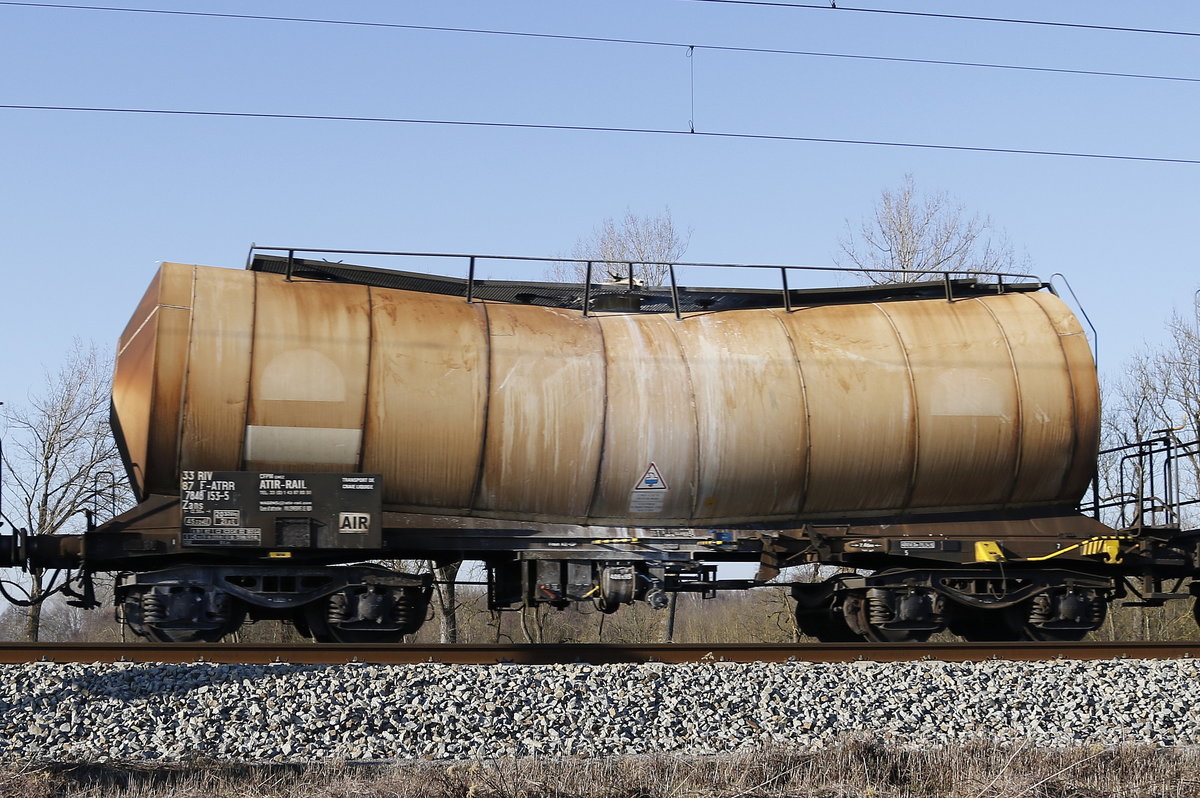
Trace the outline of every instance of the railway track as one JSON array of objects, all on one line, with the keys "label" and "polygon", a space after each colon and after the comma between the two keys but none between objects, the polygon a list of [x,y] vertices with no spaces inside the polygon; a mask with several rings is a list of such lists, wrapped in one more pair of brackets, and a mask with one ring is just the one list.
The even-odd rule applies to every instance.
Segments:
[{"label": "railway track", "polygon": [[653,644],[649,645],[579,644],[507,645],[479,644],[419,645],[339,644],[266,645],[249,643],[207,644],[50,643],[46,644],[0,643],[0,665],[36,662],[134,662],[263,664],[276,663],[313,664],[339,664],[352,663],[403,664],[429,662],[452,664],[673,663],[702,662],[846,662],[860,660],[883,662],[913,661],[925,659],[947,661],[1072,659],[1077,660],[1122,658],[1165,659],[1200,657],[1200,642],[1086,642],[1070,643],[1026,642],[925,644],[917,643],[864,644],[844,643],[760,644]]}]

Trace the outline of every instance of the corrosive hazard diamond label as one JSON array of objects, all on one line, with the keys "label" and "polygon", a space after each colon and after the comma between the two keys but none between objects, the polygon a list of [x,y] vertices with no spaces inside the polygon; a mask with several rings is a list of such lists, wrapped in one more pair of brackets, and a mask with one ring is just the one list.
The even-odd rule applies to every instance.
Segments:
[{"label": "corrosive hazard diamond label", "polygon": [[633,490],[667,490],[668,486],[654,463],[651,461],[645,473],[635,486]]}]

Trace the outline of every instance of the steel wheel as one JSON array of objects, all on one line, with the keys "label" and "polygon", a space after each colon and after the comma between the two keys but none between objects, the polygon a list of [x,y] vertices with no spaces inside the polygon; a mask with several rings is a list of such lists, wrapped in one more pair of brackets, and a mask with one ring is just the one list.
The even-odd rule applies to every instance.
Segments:
[{"label": "steel wheel", "polygon": [[892,643],[913,642],[926,642],[933,633],[933,630],[890,630],[878,628],[868,623],[865,627],[865,638],[872,642]]},{"label": "steel wheel", "polygon": [[334,596],[307,605],[303,609],[303,625],[307,627],[308,633],[316,642],[327,643],[399,643],[403,641],[404,636],[414,630],[407,625],[399,624],[379,624],[366,621],[359,621],[347,626],[330,620],[330,603]]},{"label": "steel wheel", "polygon": [[1026,639],[1034,641],[1042,641],[1075,642],[1083,640],[1090,632],[1086,629],[1049,629],[1039,628],[1028,624],[1025,628]]},{"label": "steel wheel", "polygon": [[797,610],[796,615],[797,626],[802,633],[821,642],[858,642],[863,640],[862,636],[855,633],[849,626],[840,610],[830,608],[823,610]]},{"label": "steel wheel", "polygon": [[853,593],[846,597],[842,609],[850,629],[861,633],[861,638],[871,642],[889,643],[924,642],[935,632],[941,630],[941,625],[932,629],[928,624],[919,626],[913,623],[913,629],[902,626],[895,628],[888,628],[872,622],[871,599],[865,595]]},{"label": "steel wheel", "polygon": [[1025,624],[1027,610],[1022,606],[991,609],[975,608],[952,604],[948,621],[948,628],[950,632],[970,642],[991,642],[1014,641],[1028,639]]},{"label": "steel wheel", "polygon": [[821,642],[859,642],[864,638],[851,629],[841,608],[834,606],[834,585],[827,581],[822,583],[802,584],[794,584],[791,589],[792,595],[796,602],[795,615],[797,627],[802,634],[816,639]]},{"label": "steel wheel", "polygon": [[146,625],[145,630],[149,639],[156,642],[167,643],[189,643],[198,642],[213,643],[218,642],[227,635],[231,634],[238,630],[244,621],[245,615],[244,609],[232,613],[230,618],[218,627],[208,629],[198,628],[186,628],[164,629],[158,628],[152,625]]}]

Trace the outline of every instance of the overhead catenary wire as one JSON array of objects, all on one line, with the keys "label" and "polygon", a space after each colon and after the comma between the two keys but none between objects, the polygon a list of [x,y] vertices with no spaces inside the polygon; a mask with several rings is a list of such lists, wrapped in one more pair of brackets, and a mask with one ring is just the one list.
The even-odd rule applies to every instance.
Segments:
[{"label": "overhead catenary wire", "polygon": [[1040,26],[1086,30],[1188,37],[1200,37],[1200,32],[1097,24],[1062,22],[1019,18],[997,17],[889,9],[867,8],[839,5],[834,2],[827,2],[822,4],[785,2],[781,0],[686,0],[692,2],[737,6],[750,6],[843,12],[851,12],[886,15],[966,21]]},{"label": "overhead catenary wire", "polygon": [[693,131],[681,129],[533,123],[502,121],[431,119],[389,117],[191,110],[175,109],[0,104],[0,110],[121,114],[316,121],[461,127],[654,135],[725,139],[849,145],[999,154],[1153,163],[1200,165],[1200,159],[1051,150],[860,139],[719,131]]},{"label": "overhead catenary wire", "polygon": [[18,0],[0,0],[0,7],[39,8],[250,21],[294,23],[461,34],[666,48],[682,48],[720,52],[867,61],[874,62],[1017,71],[1111,78],[1200,83],[1200,77],[1083,69],[925,58],[918,58],[761,47],[711,44],[697,44],[678,41],[580,35],[465,27],[420,25],[412,24],[325,18],[280,16],[56,3],[22,2]]}]

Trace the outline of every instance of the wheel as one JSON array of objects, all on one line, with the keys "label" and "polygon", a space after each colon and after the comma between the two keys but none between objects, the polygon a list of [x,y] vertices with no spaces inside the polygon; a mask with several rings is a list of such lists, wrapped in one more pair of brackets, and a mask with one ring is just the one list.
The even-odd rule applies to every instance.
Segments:
[{"label": "wheel", "polygon": [[851,629],[840,607],[833,607],[835,585],[829,581],[818,583],[800,583],[791,585],[792,595],[796,602],[795,615],[797,626],[800,632],[821,642],[861,642],[864,638]]},{"label": "wheel", "polygon": [[122,622],[138,636],[154,642],[168,643],[216,642],[239,629],[245,618],[247,608],[239,602],[230,598],[223,606],[221,613],[226,616],[223,620],[209,621],[210,615],[191,615],[191,620],[195,625],[162,628],[159,624],[182,623],[179,615],[171,612],[163,596],[149,588],[128,591],[120,600]]},{"label": "wheel", "polygon": [[797,626],[801,632],[807,636],[815,638],[820,642],[861,642],[864,638],[851,630],[840,610],[831,608],[822,610],[796,610],[796,616]]},{"label": "wheel", "polygon": [[1061,642],[1077,642],[1083,640],[1091,630],[1085,629],[1046,629],[1027,624],[1025,628],[1026,639],[1034,641]]},{"label": "wheel", "polygon": [[948,628],[950,632],[970,642],[990,642],[1013,641],[1028,639],[1026,628],[1027,609],[1023,606],[989,609],[970,607],[952,603],[948,620]]},{"label": "wheel", "polygon": [[1108,597],[1101,592],[1068,588],[1049,591],[1035,596],[1030,602],[1025,624],[1026,640],[1073,642],[1081,640],[1090,632],[1099,628],[1107,616]]},{"label": "wheel", "polygon": [[881,629],[869,624],[865,627],[865,639],[871,642],[893,643],[912,642],[926,642],[933,633],[933,630],[913,630],[909,629],[893,630]]},{"label": "wheel", "polygon": [[873,588],[863,592],[853,592],[845,597],[842,609],[850,629],[861,634],[862,638],[872,642],[888,643],[925,642],[933,634],[945,628],[942,614],[943,599],[929,591],[912,588],[889,589]]},{"label": "wheel", "polygon": [[191,628],[161,629],[151,625],[145,625],[146,636],[154,642],[169,643],[190,643],[197,642],[212,643],[219,642],[223,637],[236,631],[243,623],[245,616],[244,608],[231,612],[231,617],[218,627],[209,629]]},{"label": "wheel", "polygon": [[300,610],[291,614],[288,619],[301,637],[313,638],[313,634],[309,625],[304,611]]},{"label": "wheel", "polygon": [[424,622],[428,604],[428,593],[416,588],[350,587],[307,605],[303,609],[303,620],[297,624],[297,628],[307,627],[310,636],[317,642],[342,643],[400,643],[407,634],[415,632]]},{"label": "wheel", "polygon": [[[328,617],[328,606],[326,601],[317,601],[305,607],[303,624],[308,635],[317,643],[371,643],[392,644],[402,642],[406,631],[401,628],[347,628],[331,622]],[[302,626],[298,622],[297,629]]]},{"label": "wheel", "polygon": [[159,629],[148,626],[147,631],[152,642],[169,643],[190,643],[197,642],[214,643],[219,641],[228,633],[224,628],[212,630],[180,629]]},{"label": "wheel", "polygon": [[888,643],[925,642],[935,630],[925,628],[917,629],[904,628],[892,629],[884,628],[870,621],[867,601],[859,597],[849,597],[843,607],[850,628],[861,630],[861,638],[871,642]]}]

